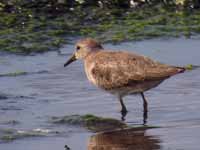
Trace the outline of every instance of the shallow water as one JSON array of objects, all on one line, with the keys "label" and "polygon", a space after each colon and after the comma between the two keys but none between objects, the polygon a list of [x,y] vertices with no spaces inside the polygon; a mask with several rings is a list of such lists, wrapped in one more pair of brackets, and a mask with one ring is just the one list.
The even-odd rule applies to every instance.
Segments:
[{"label": "shallow water", "polygon": [[[59,50],[61,52],[51,52],[29,56],[23,56],[1,53],[0,56],[0,74],[5,76],[0,76],[0,129],[3,130],[27,131],[41,131],[45,136],[38,135],[32,136],[17,136],[16,139],[10,142],[1,141],[0,146],[0,150],[47,150],[63,149],[66,144],[73,150],[85,150],[90,148],[86,145],[91,145],[91,139],[94,143],[96,133],[92,133],[83,128],[79,127],[63,125],[53,125],[48,121],[50,117],[77,114],[92,114],[100,116],[121,119],[121,115],[118,108],[119,104],[115,97],[96,88],[87,81],[83,68],[82,62],[78,61],[66,68],[62,67],[64,63],[73,51],[73,45],[67,45]],[[141,139],[151,143],[156,146],[146,148],[147,149],[182,149],[186,150],[199,149],[200,129],[200,103],[199,99],[200,93],[200,69],[196,69],[173,77],[163,82],[160,86],[145,93],[149,103],[149,116],[147,121],[147,125],[161,127],[151,129],[143,130],[142,133],[131,137],[136,143],[131,144],[136,144]],[[198,38],[188,39],[181,38],[177,39],[164,39],[148,40],[137,42],[126,42],[119,45],[106,44],[104,48],[113,49],[119,49],[132,51],[149,56],[159,61],[170,64],[183,66],[189,64],[200,65],[200,50],[199,52],[200,43]],[[131,125],[140,125],[143,123],[142,112],[142,99],[138,96],[127,96],[125,102],[129,111],[126,117],[125,122]],[[11,76],[4,74],[14,73],[16,72],[26,72],[26,74]],[[129,149],[122,144],[122,148]],[[0,132],[0,135],[5,132]],[[145,149],[145,141],[144,147],[141,148]],[[121,137],[123,142],[123,135]]]}]

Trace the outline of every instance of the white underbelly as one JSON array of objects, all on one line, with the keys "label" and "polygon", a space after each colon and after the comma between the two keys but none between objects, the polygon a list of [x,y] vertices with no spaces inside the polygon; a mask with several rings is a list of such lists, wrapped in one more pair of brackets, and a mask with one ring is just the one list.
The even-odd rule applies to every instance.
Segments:
[{"label": "white underbelly", "polygon": [[93,75],[92,70],[95,64],[91,64],[89,67],[85,67],[85,69],[86,75],[89,81],[95,85],[97,85],[97,83]]}]

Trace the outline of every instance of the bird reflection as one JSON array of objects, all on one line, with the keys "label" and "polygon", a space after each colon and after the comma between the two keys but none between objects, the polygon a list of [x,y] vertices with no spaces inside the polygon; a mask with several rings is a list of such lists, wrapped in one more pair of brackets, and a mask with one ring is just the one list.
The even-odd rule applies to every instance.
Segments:
[{"label": "bird reflection", "polygon": [[96,135],[91,136],[88,145],[88,150],[156,150],[160,149],[160,140],[157,138],[153,136],[146,134],[146,130],[149,128],[142,127],[138,128],[135,128],[119,130],[106,132],[101,133],[97,133]]}]

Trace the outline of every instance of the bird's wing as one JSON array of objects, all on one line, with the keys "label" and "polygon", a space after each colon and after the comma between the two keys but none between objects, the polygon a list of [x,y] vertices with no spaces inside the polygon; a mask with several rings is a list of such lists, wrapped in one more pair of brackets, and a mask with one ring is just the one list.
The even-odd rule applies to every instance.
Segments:
[{"label": "bird's wing", "polygon": [[171,76],[180,72],[180,68],[175,67],[162,64],[151,59],[147,57],[138,55],[136,54],[125,52],[108,52],[104,51],[100,52],[96,55],[94,60],[95,64],[92,70],[93,77],[94,77],[98,85],[109,88],[118,87],[124,86],[129,84],[132,82],[142,82],[148,80],[163,80]]}]

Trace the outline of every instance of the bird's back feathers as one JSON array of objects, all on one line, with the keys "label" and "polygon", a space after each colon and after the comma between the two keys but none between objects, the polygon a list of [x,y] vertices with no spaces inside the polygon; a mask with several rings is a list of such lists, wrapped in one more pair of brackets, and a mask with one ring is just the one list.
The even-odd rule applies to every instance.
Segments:
[{"label": "bird's back feathers", "polygon": [[[167,65],[154,61],[151,59],[147,57],[132,53],[121,51],[116,52],[110,51],[106,51],[102,50],[95,53],[90,54],[85,60],[85,66],[87,77],[89,73],[90,75],[89,80],[91,81],[98,86],[105,89],[110,89],[123,87],[127,85],[129,85],[133,83],[138,83],[146,81],[161,81],[169,77],[178,73],[184,72],[184,68],[176,67]],[[89,68],[91,69],[86,69]]]}]

